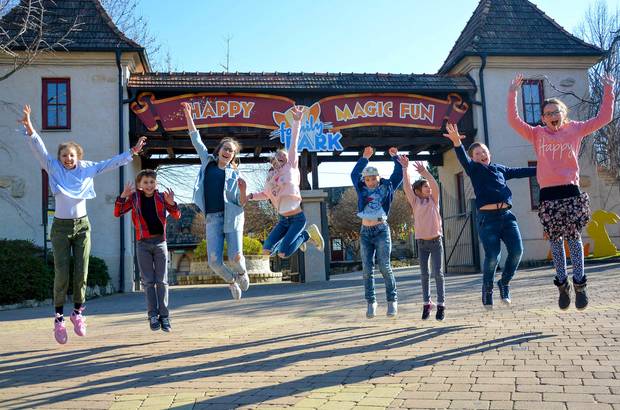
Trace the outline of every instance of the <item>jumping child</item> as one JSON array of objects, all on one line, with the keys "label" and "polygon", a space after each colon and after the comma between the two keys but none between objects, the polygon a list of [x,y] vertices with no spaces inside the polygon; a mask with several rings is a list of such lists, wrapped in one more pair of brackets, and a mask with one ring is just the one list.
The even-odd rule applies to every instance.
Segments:
[{"label": "jumping child", "polygon": [[501,255],[501,241],[506,245],[507,255],[501,278],[497,283],[502,302],[507,305],[511,305],[510,283],[519,265],[523,252],[522,240],[516,217],[510,210],[512,206],[512,193],[507,184],[507,180],[517,178],[526,178],[534,176],[536,172],[536,167],[511,168],[500,164],[491,163],[491,155],[486,145],[478,142],[471,143],[466,154],[461,142],[464,137],[459,134],[458,127],[454,124],[447,124],[446,129],[448,133],[444,135],[452,141],[458,159],[471,180],[476,197],[477,219],[479,234],[485,253],[483,266],[482,301],[483,306],[488,309],[493,309],[493,283],[496,271]]},{"label": "jumping child", "polygon": [[575,290],[575,307],[580,310],[585,309],[588,304],[586,288],[587,278],[583,268],[584,256],[581,231],[589,221],[591,214],[588,194],[579,189],[579,167],[578,156],[582,140],[588,135],[603,127],[612,121],[614,108],[614,79],[610,74],[603,78],[604,94],[599,113],[596,117],[586,121],[573,121],[569,119],[567,106],[560,100],[555,98],[546,99],[541,106],[542,126],[532,126],[524,122],[519,116],[516,103],[517,93],[523,82],[523,75],[519,73],[510,85],[507,104],[508,122],[517,133],[533,144],[538,163],[537,179],[540,187],[540,202],[538,213],[545,235],[550,242],[554,266],[556,271],[554,282],[559,291],[558,305],[563,311],[571,305],[571,287],[566,270],[566,257],[563,242],[564,238],[568,241],[573,268],[573,283]]},{"label": "jumping child", "polygon": [[414,168],[422,177],[411,185],[408,169],[409,159],[405,156],[401,156],[401,162],[403,166],[404,180],[404,190],[408,201],[413,211],[415,234],[419,257],[423,298],[423,305],[422,320],[427,320],[434,305],[431,299],[429,268],[429,256],[431,271],[435,280],[437,295],[437,305],[436,320],[442,321],[445,316],[445,294],[444,275],[442,267],[443,253],[442,234],[442,224],[439,206],[439,186],[432,175],[421,162],[414,162]]},{"label": "jumping child", "polygon": [[[191,141],[199,156],[201,164],[200,170],[197,176],[193,192],[193,201],[205,215],[206,225],[206,238],[208,266],[228,284],[233,299],[239,300],[243,292],[247,291],[250,284],[243,253],[243,236],[244,212],[241,197],[245,197],[246,185],[238,170],[238,155],[240,151],[240,144],[232,138],[223,138],[215,148],[213,154],[209,153],[207,148],[202,141],[192,117],[193,109],[189,103],[181,103],[186,120]],[[233,270],[223,263],[224,240],[226,239],[228,258]]]},{"label": "jumping child", "polygon": [[300,177],[298,156],[297,149],[303,111],[302,107],[292,107],[292,132],[288,152],[283,149],[277,150],[271,160],[271,168],[268,173],[264,191],[256,193],[250,193],[244,200],[256,201],[268,199],[279,214],[279,220],[263,244],[263,255],[277,254],[282,258],[288,258],[298,249],[306,251],[306,242],[310,241],[320,252],[324,249],[324,242],[319,229],[314,223],[306,229],[306,218],[301,206]]},{"label": "jumping child", "polygon": [[377,306],[373,271],[375,254],[377,258],[377,264],[385,282],[387,305],[387,317],[395,317],[397,313],[397,286],[390,262],[391,246],[391,239],[390,230],[387,221],[394,193],[401,183],[403,178],[403,165],[400,161],[395,147],[389,148],[389,153],[395,165],[393,172],[389,179],[380,178],[377,168],[367,165],[374,151],[372,147],[366,147],[361,158],[357,162],[351,173],[351,178],[358,196],[358,211],[357,216],[363,219],[360,234],[360,247],[362,259],[364,288],[367,305],[366,318],[375,318]]},{"label": "jumping child", "polygon": [[65,344],[68,339],[64,318],[63,308],[69,284],[69,276],[71,255],[74,259],[73,301],[74,307],[70,319],[74,326],[74,332],[79,336],[86,336],[86,321],[83,315],[91,244],[90,238],[91,230],[86,208],[86,200],[96,197],[93,181],[94,177],[104,172],[113,170],[132,161],[134,155],[138,155],[146,142],[146,137],[141,137],[131,150],[107,160],[96,162],[83,160],[83,148],[77,143],[72,141],[61,143],[58,147],[56,159],[49,154],[41,138],[34,129],[30,119],[31,111],[30,105],[25,105],[21,122],[25,128],[25,138],[36,159],[49,176],[49,185],[55,199],[55,214],[50,234],[54,259],[54,304],[55,308],[54,335],[58,343]]},{"label": "jumping child", "polygon": [[157,175],[155,171],[150,169],[144,169],[139,172],[135,179],[137,191],[133,189],[132,183],[128,182],[120,196],[116,200],[114,210],[114,216],[119,217],[131,210],[132,221],[136,231],[137,257],[143,289],[145,293],[147,308],[147,317],[151,330],[155,331],[161,329],[166,332],[171,332],[168,305],[168,252],[166,238],[166,215],[167,211],[174,219],[179,219],[181,215],[178,205],[174,202],[174,192],[170,189],[160,193],[157,189]]}]

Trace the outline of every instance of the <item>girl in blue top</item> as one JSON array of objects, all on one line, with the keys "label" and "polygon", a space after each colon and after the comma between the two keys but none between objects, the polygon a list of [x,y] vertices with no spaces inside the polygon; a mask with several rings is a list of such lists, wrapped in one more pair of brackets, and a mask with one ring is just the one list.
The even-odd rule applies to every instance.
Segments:
[{"label": "girl in blue top", "polygon": [[456,124],[447,124],[446,129],[448,133],[444,135],[452,141],[458,159],[471,180],[476,196],[477,214],[479,234],[485,253],[483,268],[482,301],[485,308],[493,309],[493,283],[495,274],[501,255],[501,242],[505,243],[508,253],[501,278],[497,283],[502,301],[508,306],[511,302],[509,283],[514,275],[522,257],[523,249],[521,236],[515,215],[510,210],[512,203],[512,194],[506,183],[508,179],[532,177],[536,175],[536,167],[512,168],[491,162],[491,155],[485,144],[476,142],[471,144],[466,155],[460,140],[465,137],[460,135]]},{"label": "girl in blue top", "polygon": [[[190,135],[191,141],[200,158],[201,166],[194,188],[193,200],[205,215],[206,230],[207,255],[209,267],[218,275],[228,283],[233,299],[237,300],[241,298],[242,292],[249,288],[249,278],[246,270],[245,259],[243,255],[243,236],[244,214],[242,198],[246,198],[246,183],[240,176],[237,166],[240,144],[232,138],[226,138],[222,139],[212,154],[208,152],[193,121],[191,104],[182,102],[182,106]],[[223,263],[223,253],[224,241],[226,239],[228,259],[235,269],[230,268]]]},{"label": "girl in blue top", "polygon": [[30,105],[26,105],[23,110],[24,115],[20,122],[25,126],[25,138],[36,159],[49,176],[49,186],[55,198],[55,214],[50,233],[54,258],[54,302],[55,308],[54,335],[57,343],[66,344],[68,337],[64,320],[63,307],[68,288],[70,263],[72,253],[74,257],[74,272],[73,295],[74,309],[70,318],[77,336],[86,336],[86,323],[83,315],[90,250],[90,225],[86,210],[86,200],[95,197],[93,180],[96,175],[115,169],[132,161],[132,156],[139,154],[146,142],[146,137],[141,137],[131,150],[107,160],[99,162],[86,161],[82,159],[83,151],[82,147],[74,141],[59,144],[57,158],[50,156],[42,140],[33,128],[30,117],[31,113]]}]

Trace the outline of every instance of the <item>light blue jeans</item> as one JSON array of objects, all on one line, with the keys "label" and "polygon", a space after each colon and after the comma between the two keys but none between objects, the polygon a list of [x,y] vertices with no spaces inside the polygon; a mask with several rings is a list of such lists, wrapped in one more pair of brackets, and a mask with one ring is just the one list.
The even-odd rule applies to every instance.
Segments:
[{"label": "light blue jeans", "polygon": [[[208,264],[213,271],[228,283],[234,282],[237,274],[243,274],[246,270],[245,259],[242,252],[243,240],[243,231],[237,231],[224,233],[224,212],[206,213],[206,237]],[[227,244],[227,250],[228,262],[232,269],[223,263],[224,243],[225,239]],[[241,256],[239,263],[235,263],[235,258],[239,253]]]},{"label": "light blue jeans", "polygon": [[375,226],[369,227],[362,225],[360,235],[360,245],[363,269],[363,277],[365,292],[365,298],[369,304],[376,302],[375,286],[375,282],[373,274],[374,260],[376,254],[378,268],[384,279],[386,291],[386,298],[388,302],[397,300],[397,292],[395,278],[392,270],[390,261],[391,247],[391,237],[389,227],[386,222]]}]

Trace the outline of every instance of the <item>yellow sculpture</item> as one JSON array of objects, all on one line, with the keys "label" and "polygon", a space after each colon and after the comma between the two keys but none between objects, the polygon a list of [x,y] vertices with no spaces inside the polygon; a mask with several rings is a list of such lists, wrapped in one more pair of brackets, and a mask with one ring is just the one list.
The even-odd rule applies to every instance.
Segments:
[{"label": "yellow sculpture", "polygon": [[592,214],[592,218],[586,227],[587,233],[594,242],[594,247],[593,256],[598,257],[615,256],[618,252],[618,250],[610,238],[605,226],[620,223],[620,216],[612,212],[601,210],[597,210]]}]

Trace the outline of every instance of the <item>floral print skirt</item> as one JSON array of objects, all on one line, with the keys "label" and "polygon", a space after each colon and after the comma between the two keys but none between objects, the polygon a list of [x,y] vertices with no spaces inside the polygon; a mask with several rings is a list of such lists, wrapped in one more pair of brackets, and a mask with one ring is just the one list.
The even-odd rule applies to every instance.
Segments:
[{"label": "floral print skirt", "polygon": [[547,200],[541,201],[538,211],[538,215],[543,226],[545,235],[552,241],[556,241],[562,238],[567,240],[572,239],[578,239],[582,230],[590,220],[591,214],[589,197],[587,193],[583,192],[578,196],[554,200]]}]

